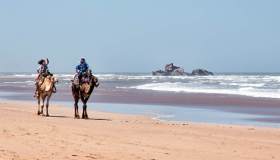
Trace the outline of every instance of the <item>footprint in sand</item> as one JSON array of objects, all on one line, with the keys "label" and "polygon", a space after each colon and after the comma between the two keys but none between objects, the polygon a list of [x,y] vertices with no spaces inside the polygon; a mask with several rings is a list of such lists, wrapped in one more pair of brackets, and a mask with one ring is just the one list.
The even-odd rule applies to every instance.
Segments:
[{"label": "footprint in sand", "polygon": [[2,149],[0,149],[0,159],[20,159],[19,155],[18,155],[14,152]]},{"label": "footprint in sand", "polygon": [[5,136],[14,137],[15,135],[8,130],[7,129],[3,129],[2,132]]},{"label": "footprint in sand", "polygon": [[92,156],[85,156],[86,158],[91,159],[98,159],[96,157]]}]

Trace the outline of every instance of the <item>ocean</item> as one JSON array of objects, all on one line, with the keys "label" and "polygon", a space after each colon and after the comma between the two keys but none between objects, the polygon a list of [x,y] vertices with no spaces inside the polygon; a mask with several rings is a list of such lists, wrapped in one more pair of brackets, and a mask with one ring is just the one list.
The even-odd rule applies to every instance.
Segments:
[{"label": "ocean", "polygon": [[[95,73],[100,82],[100,87],[95,90],[89,103],[96,109],[103,111],[139,114],[155,115],[153,117],[157,117],[162,120],[207,122],[228,123],[239,124],[244,121],[239,119],[247,119],[249,124],[255,125],[255,123],[277,126],[280,119],[276,118],[280,115],[280,74],[258,73],[218,73],[213,76],[175,76],[169,77],[157,76],[153,76],[149,73]],[[31,73],[0,73],[0,98],[8,100],[22,100],[33,101],[34,85],[34,79],[36,75]],[[74,74],[70,73],[59,73],[54,75],[60,80],[57,85],[58,93],[56,93],[52,99],[53,102],[66,104],[72,107],[71,84],[71,80]],[[217,117],[218,114],[227,115],[212,120],[208,117]],[[100,104],[99,106],[106,104],[113,107],[98,107],[94,104]],[[233,117],[237,117],[237,119],[232,118],[226,121],[226,117]],[[198,114],[203,112],[203,116]],[[149,112],[148,108],[152,108]],[[162,111],[168,110],[166,113]]]},{"label": "ocean", "polygon": [[[280,98],[280,74],[267,74],[263,73],[249,74],[242,73],[234,74],[217,74],[214,76],[166,76],[151,76],[151,74],[139,73],[115,73],[109,74],[95,74],[101,82],[102,86],[108,89],[121,90],[131,90],[135,89],[137,90],[158,91],[180,93],[195,93],[218,94],[236,95],[267,98]],[[0,73],[0,87],[8,87],[29,88],[34,86],[34,82],[35,74],[21,73]],[[60,81],[59,86],[66,87],[70,85],[70,81],[73,77],[73,74],[63,73],[55,75]]]}]

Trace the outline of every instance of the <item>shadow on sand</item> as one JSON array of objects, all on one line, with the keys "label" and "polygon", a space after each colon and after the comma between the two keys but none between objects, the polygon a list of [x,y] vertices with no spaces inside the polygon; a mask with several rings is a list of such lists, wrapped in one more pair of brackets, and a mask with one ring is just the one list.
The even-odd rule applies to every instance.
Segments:
[{"label": "shadow on sand", "polygon": [[[74,119],[78,119],[73,117],[67,116],[53,115],[49,115],[50,118],[61,118]],[[87,118],[89,119],[85,119],[83,120],[87,120],[102,121],[113,121],[111,119],[101,118]],[[81,117],[80,119],[82,119]],[[45,115],[44,116],[45,118]]]},{"label": "shadow on sand", "polygon": [[47,117],[56,118],[72,118],[68,116],[64,116],[54,115],[50,115]]},{"label": "shadow on sand", "polygon": [[107,119],[99,118],[89,118],[84,120],[89,120],[102,121],[113,121],[111,119]]}]

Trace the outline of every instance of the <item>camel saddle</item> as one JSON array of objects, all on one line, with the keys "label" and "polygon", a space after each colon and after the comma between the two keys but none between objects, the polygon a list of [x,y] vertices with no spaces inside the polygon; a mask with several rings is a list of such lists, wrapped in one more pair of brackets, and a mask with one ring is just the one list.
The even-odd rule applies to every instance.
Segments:
[{"label": "camel saddle", "polygon": [[72,82],[74,85],[80,85],[86,83],[90,83],[92,79],[93,75],[83,75],[81,79],[78,78],[80,77],[76,74],[74,77],[74,81],[73,79]]}]

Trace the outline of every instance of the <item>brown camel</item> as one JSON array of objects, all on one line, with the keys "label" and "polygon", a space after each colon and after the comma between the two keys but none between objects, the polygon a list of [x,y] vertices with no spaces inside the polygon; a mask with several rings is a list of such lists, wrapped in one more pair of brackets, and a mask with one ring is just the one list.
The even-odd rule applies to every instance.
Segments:
[{"label": "brown camel", "polygon": [[74,105],[74,118],[80,118],[78,110],[78,106],[79,100],[80,98],[83,104],[83,109],[82,118],[84,119],[88,119],[87,108],[87,102],[89,99],[95,87],[98,87],[99,85],[97,77],[91,75],[88,83],[84,83],[80,84],[75,83],[75,79],[73,82],[72,80],[72,94],[75,102]]},{"label": "brown camel", "polygon": [[[43,115],[43,110],[45,103],[45,99],[46,101],[46,116],[49,116],[48,110],[49,104],[50,99],[52,95],[54,86],[57,81],[54,77],[49,75],[43,79],[41,79],[39,83],[37,101],[38,99],[38,110],[37,114],[39,115]],[[41,103],[42,100],[42,105]]]}]

